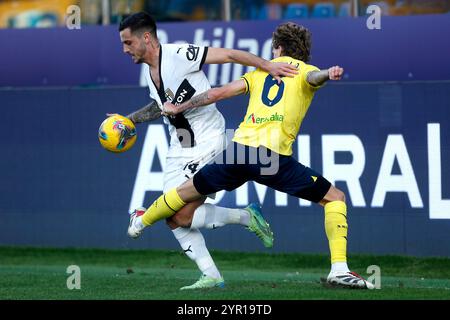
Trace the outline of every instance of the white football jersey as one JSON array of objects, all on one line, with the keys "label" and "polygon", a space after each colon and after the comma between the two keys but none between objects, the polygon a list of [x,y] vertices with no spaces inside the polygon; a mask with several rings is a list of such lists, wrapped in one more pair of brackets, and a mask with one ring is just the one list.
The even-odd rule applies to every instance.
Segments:
[{"label": "white football jersey", "polygon": [[[170,101],[176,105],[180,104],[190,99],[194,96],[206,91],[211,88],[210,84],[205,74],[201,69],[206,58],[208,47],[203,47],[190,44],[161,44],[161,49],[159,63],[160,86],[159,91],[151,78],[150,71],[150,67],[145,63],[145,72],[146,78],[150,91],[150,97],[156,100],[161,109],[165,101]],[[217,109],[214,103],[203,107],[191,109],[172,117],[164,117],[164,122],[168,125],[170,136],[170,146],[167,156],[182,156],[196,149],[195,146],[206,143],[212,138],[225,134],[225,121],[222,115]]]}]

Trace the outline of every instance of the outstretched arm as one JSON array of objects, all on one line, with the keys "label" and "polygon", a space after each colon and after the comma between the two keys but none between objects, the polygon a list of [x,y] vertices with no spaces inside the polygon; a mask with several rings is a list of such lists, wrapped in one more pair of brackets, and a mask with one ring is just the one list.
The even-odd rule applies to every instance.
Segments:
[{"label": "outstretched arm", "polygon": [[246,92],[246,86],[244,80],[240,79],[218,88],[213,88],[206,91],[177,106],[170,103],[171,102],[166,102],[163,107],[162,115],[175,115],[189,109],[205,106],[223,99],[229,98]]},{"label": "outstretched arm", "polygon": [[154,99],[152,102],[140,109],[126,116],[128,118],[134,123],[140,123],[149,121],[154,120],[160,117],[161,115],[161,110],[158,106],[157,102]]},{"label": "outstretched arm", "polygon": [[338,66],[335,66],[328,69],[319,71],[313,71],[308,74],[307,78],[307,82],[314,87],[322,85],[324,83],[329,80],[340,80],[342,76],[343,72],[343,68],[342,68]]},{"label": "outstretched arm", "polygon": [[222,48],[209,47],[205,61],[205,63],[210,64],[237,63],[248,66],[251,66],[262,69],[270,74],[279,82],[281,81],[281,77],[285,76],[292,77],[298,73],[297,68],[293,65],[282,62],[270,62],[246,51]]}]

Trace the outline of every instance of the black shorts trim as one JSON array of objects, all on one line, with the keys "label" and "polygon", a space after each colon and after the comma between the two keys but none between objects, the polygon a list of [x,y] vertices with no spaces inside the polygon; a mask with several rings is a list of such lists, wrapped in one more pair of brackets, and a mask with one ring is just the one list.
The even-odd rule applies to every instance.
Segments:
[{"label": "black shorts trim", "polygon": [[325,196],[329,190],[331,186],[331,183],[322,176],[318,176],[317,179],[311,187],[304,188],[294,195],[295,196],[315,203],[319,203]]},{"label": "black shorts trim", "polygon": [[250,88],[248,80],[244,77],[241,77],[241,79],[243,79],[246,83],[246,89],[247,89],[245,93],[245,94],[249,94],[250,92]]}]

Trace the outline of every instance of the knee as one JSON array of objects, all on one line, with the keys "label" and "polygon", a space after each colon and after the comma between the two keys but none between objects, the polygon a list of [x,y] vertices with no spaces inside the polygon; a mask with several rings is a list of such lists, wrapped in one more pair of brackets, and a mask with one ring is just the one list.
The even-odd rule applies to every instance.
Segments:
[{"label": "knee", "polygon": [[188,216],[181,214],[177,212],[177,213],[170,218],[170,223],[169,220],[165,222],[170,226],[172,226],[174,225],[178,227],[182,227],[187,228],[191,226],[191,218]]},{"label": "knee", "polygon": [[328,202],[335,201],[340,201],[345,202],[346,200],[345,194],[339,189],[335,187],[332,187],[332,188],[329,193],[328,192],[326,199],[327,197]]},{"label": "knee", "polygon": [[187,228],[191,227],[192,222],[196,209],[205,201],[206,197],[203,197],[193,202],[191,202],[187,204],[172,216],[168,219],[167,218],[166,222],[172,229],[174,227],[172,226],[179,227],[183,227]]},{"label": "knee", "polygon": [[333,201],[341,201],[345,203],[346,202],[346,198],[344,192],[343,192],[340,190],[336,188],[336,196],[335,194],[336,199]]},{"label": "knee", "polygon": [[168,217],[170,218],[166,218],[166,225],[172,230],[177,228],[178,227],[179,227],[177,223],[173,220],[173,217]]}]

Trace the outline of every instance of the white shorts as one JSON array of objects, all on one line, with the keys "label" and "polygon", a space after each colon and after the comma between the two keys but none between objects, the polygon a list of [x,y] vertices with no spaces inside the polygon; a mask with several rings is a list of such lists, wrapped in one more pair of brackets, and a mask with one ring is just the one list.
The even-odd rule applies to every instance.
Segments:
[{"label": "white shorts", "polygon": [[[163,192],[165,193],[169,190],[180,185],[194,176],[195,173],[212,160],[226,148],[226,139],[225,134],[211,139],[207,142],[198,145],[190,149],[193,151],[186,153],[183,149],[183,156],[167,156],[164,173],[164,179]],[[207,197],[214,198],[215,194]]]}]

